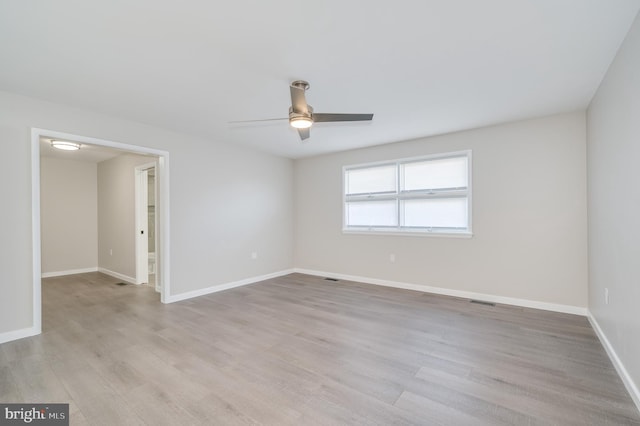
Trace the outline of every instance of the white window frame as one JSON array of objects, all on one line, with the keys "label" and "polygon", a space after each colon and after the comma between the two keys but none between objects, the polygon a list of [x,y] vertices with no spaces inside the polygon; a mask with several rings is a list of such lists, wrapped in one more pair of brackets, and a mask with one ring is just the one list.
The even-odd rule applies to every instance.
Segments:
[{"label": "white window frame", "polygon": [[[467,150],[443,153],[385,161],[343,166],[342,175],[343,212],[342,217],[342,232],[346,234],[400,235],[468,238],[472,237],[472,150]],[[457,189],[406,191],[401,191],[401,165],[407,163],[446,159],[456,157],[467,157],[467,173],[468,184],[466,189]],[[463,197],[467,199],[467,225],[466,229],[426,227],[406,227],[401,225],[400,218],[400,200],[415,199],[453,198],[454,197]],[[365,201],[384,200],[395,200],[397,204],[398,226],[391,226],[387,227],[347,226],[347,203],[359,200]],[[346,173],[351,170],[371,168],[393,164],[396,168],[396,191],[392,193],[379,193],[350,195],[346,195]]]}]

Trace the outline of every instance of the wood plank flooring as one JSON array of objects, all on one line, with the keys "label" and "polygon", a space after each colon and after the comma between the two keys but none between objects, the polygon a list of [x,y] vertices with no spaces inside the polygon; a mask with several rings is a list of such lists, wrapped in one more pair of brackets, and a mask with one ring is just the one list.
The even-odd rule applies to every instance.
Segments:
[{"label": "wood plank flooring", "polygon": [[0,402],[70,402],[71,425],[95,424],[172,425],[200,424],[223,425],[414,425],[640,425],[640,416],[585,317],[500,305],[494,307],[474,304],[467,300],[343,281],[331,282],[298,273],[165,306],[150,286],[116,286],[116,280],[96,272],[43,280],[43,335],[0,345]]}]

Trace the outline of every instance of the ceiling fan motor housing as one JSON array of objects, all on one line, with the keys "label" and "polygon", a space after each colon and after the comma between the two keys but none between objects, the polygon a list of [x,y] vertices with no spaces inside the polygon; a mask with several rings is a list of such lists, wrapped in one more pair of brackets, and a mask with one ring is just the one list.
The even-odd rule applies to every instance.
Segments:
[{"label": "ceiling fan motor housing", "polygon": [[307,112],[294,112],[293,107],[289,107],[289,116],[290,120],[294,118],[296,118],[303,117],[308,119],[312,119],[313,113],[313,108],[309,105],[307,105]]}]

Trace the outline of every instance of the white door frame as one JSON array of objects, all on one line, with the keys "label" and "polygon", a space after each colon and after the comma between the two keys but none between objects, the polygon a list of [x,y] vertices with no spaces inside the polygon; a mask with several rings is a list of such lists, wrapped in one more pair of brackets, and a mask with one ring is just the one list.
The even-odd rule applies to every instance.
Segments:
[{"label": "white door frame", "polygon": [[33,296],[32,308],[33,316],[33,334],[40,334],[42,329],[41,274],[40,181],[40,138],[47,138],[62,139],[76,142],[113,148],[139,154],[150,154],[158,157],[156,172],[156,183],[158,198],[156,202],[158,230],[157,236],[156,259],[160,268],[157,269],[156,279],[161,281],[161,303],[169,303],[170,287],[170,240],[169,193],[169,152],[141,146],[127,144],[44,129],[31,128],[31,170],[32,192],[32,255],[33,263],[32,274]]},{"label": "white door frame", "polygon": [[[136,225],[135,254],[136,252],[136,284],[147,283],[149,274],[148,267],[148,236],[149,232],[148,225],[148,169],[156,169],[156,162],[151,162],[142,165],[136,166],[134,170],[135,176],[135,195],[136,201],[135,205]],[[153,234],[157,237],[157,232]],[[156,287],[161,287],[157,284]]]}]

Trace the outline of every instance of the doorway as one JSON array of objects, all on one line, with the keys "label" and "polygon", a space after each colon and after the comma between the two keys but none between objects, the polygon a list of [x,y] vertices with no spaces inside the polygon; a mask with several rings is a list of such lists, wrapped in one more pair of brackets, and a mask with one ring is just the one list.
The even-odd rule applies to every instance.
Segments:
[{"label": "doorway", "polygon": [[[33,293],[33,334],[39,334],[42,330],[42,304],[41,297],[42,291],[41,264],[42,256],[41,252],[42,244],[40,223],[41,219],[40,202],[40,142],[42,138],[69,141],[74,143],[109,148],[129,153],[156,157],[156,160],[153,164],[154,190],[153,194],[154,208],[153,248],[156,261],[154,265],[154,277],[162,303],[169,303],[170,286],[169,277],[169,266],[170,262],[169,251],[169,187],[168,183],[169,163],[169,152],[135,145],[126,144],[43,129],[32,128],[31,134],[32,204],[32,228],[33,266],[32,271]],[[148,180],[145,186],[148,195]],[[150,175],[147,170],[147,180]]]},{"label": "doorway", "polygon": [[158,197],[156,181],[156,172],[157,166],[155,161],[135,167],[136,220],[136,284],[146,284],[154,286],[157,292],[161,292],[161,285],[160,280],[156,279],[157,263],[156,249],[157,245],[157,232],[156,207]]}]

